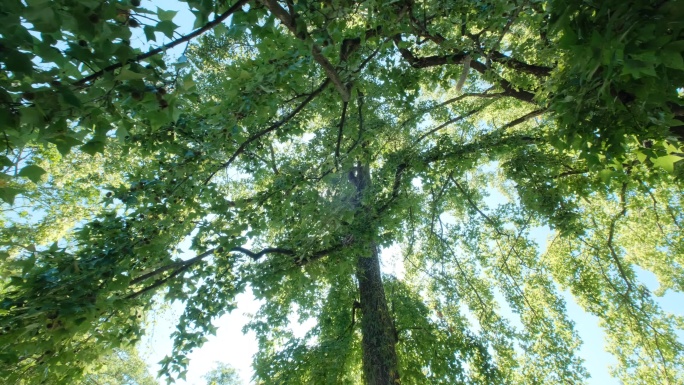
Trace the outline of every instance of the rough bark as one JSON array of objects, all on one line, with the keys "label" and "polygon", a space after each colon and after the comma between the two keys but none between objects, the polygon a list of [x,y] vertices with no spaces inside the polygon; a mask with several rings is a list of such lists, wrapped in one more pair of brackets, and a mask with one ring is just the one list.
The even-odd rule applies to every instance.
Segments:
[{"label": "rough bark", "polygon": [[396,349],[396,335],[393,321],[387,303],[380,268],[378,247],[374,239],[374,227],[369,223],[371,216],[361,203],[361,199],[366,191],[370,184],[370,174],[367,167],[359,166],[349,173],[350,180],[356,187],[357,193],[355,203],[357,209],[356,226],[357,237],[363,246],[359,247],[360,253],[358,257],[356,268],[356,275],[359,285],[359,291],[361,318],[363,372],[366,385],[400,385]]},{"label": "rough bark", "polygon": [[377,244],[370,242],[368,249],[368,256],[363,255],[358,258],[356,275],[359,283],[361,313],[362,351],[363,369],[366,385],[400,385],[396,352],[396,340],[394,326],[388,307],[381,276]]}]

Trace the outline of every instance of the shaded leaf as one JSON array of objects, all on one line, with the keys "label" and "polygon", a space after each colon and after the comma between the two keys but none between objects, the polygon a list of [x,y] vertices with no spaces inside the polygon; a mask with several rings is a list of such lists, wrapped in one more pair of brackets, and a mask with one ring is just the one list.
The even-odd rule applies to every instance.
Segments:
[{"label": "shaded leaf", "polygon": [[47,172],[41,167],[36,165],[29,165],[22,168],[18,174],[20,176],[25,177],[29,179],[35,183],[38,183]]}]

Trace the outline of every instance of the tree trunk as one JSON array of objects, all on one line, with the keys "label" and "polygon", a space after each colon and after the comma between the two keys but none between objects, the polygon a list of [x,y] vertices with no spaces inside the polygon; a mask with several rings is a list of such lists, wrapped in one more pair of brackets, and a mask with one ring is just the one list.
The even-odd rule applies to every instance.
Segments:
[{"label": "tree trunk", "polygon": [[361,313],[362,351],[363,371],[366,385],[400,385],[396,349],[396,335],[393,321],[390,314],[384,290],[380,268],[378,247],[375,241],[375,228],[371,225],[369,215],[370,211],[361,204],[361,199],[370,185],[370,174],[368,168],[360,165],[349,174],[350,181],[356,186],[356,194],[355,205],[358,211],[355,220],[355,236],[364,245],[361,249],[363,254],[358,257],[356,268],[356,275],[359,285],[360,308]]},{"label": "tree trunk", "polygon": [[369,256],[359,256],[356,274],[359,284],[361,314],[362,348],[363,371],[366,385],[400,385],[396,352],[396,339],[394,325],[388,307],[381,276],[378,251],[377,245],[372,241],[369,246]]}]

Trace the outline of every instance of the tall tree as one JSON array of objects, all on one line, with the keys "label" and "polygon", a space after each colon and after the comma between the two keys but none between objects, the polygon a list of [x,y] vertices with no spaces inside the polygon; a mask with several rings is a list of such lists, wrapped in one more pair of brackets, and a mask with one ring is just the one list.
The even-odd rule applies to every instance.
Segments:
[{"label": "tall tree", "polygon": [[207,385],[237,385],[241,384],[240,378],[236,370],[231,366],[227,364],[223,363],[217,363],[216,367],[207,373],[203,378],[207,381]]},{"label": "tall tree", "polygon": [[117,349],[110,354],[104,355],[94,362],[90,364],[82,381],[83,385],[157,385],[159,384],[149,372],[146,363],[139,355],[136,349],[130,347],[123,349]]},{"label": "tall tree", "polygon": [[[653,295],[684,289],[682,221],[682,91],[684,78],[682,1],[360,1],[186,1],[197,18],[193,33],[177,36],[173,11],[143,9],[138,1],[16,1],[0,4],[2,117],[4,132],[0,197],[9,205],[36,185],[52,183],[38,157],[22,156],[27,146],[102,155],[114,165],[110,181],[93,187],[102,189],[104,210],[78,226],[61,244],[28,237],[21,253],[9,253],[3,267],[0,346],[3,376],[69,381],[83,372],[74,362],[86,362],[101,351],[136,341],[143,332],[141,318],[156,293],[187,303],[175,336],[174,352],[161,363],[165,372],[183,377],[189,351],[201,345],[214,330],[212,320],[235,307],[234,297],[248,288],[265,303],[250,325],[261,345],[253,366],[258,383],[362,383],[369,385],[448,383],[582,383],[588,377],[576,350],[581,343],[567,314],[561,290],[568,290],[585,310],[599,317],[608,337],[608,349],[619,359],[614,374],[627,384],[676,384],[684,381],[684,348],[677,335],[684,319],[662,311]],[[381,248],[401,244],[404,276],[382,275]],[[318,321],[304,338],[295,338],[288,326],[292,315]],[[554,230],[552,240],[543,253],[529,235],[533,228],[546,225]],[[199,37],[176,64],[164,63],[159,54]],[[656,274],[662,293],[651,293],[639,280],[639,268]],[[144,52],[131,43],[142,33],[149,42],[162,36],[171,41]],[[189,237],[195,256],[178,256],[177,247]],[[498,188],[508,201],[494,205],[486,194]]]}]

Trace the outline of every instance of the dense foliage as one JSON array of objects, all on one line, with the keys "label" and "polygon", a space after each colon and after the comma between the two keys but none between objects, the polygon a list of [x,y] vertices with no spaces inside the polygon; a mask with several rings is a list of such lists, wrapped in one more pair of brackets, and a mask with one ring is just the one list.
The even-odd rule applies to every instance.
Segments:
[{"label": "dense foliage", "polygon": [[[614,0],[349,1],[185,0],[196,19],[193,33],[176,33],[176,13],[132,0],[3,0],[0,4],[0,197],[2,208],[0,307],[0,376],[9,382],[70,383],[84,374],[88,362],[139,339],[155,294],[187,304],[176,331],[174,351],[162,362],[164,373],[183,377],[189,353],[215,331],[212,320],[235,308],[235,296],[249,289],[265,303],[249,325],[261,344],[254,362],[256,383],[429,384],[572,384],[584,382],[588,375],[576,353],[581,342],[565,310],[565,290],[587,311],[599,317],[617,361],[613,374],[625,384],[676,384],[684,382],[684,345],[678,337],[684,318],[660,309],[656,296],[684,290],[683,173],[684,2],[680,1]],[[382,274],[379,255],[382,248],[400,244],[403,275]],[[293,316],[317,321],[304,338],[295,338],[289,326]],[[546,248],[534,243],[531,232],[544,225],[554,230]],[[661,289],[652,294],[638,278],[643,269],[656,275]],[[178,60],[165,62],[163,54],[174,47],[186,48]],[[193,255],[179,255],[181,242],[189,241]],[[496,191],[506,199],[487,198]]]}]

